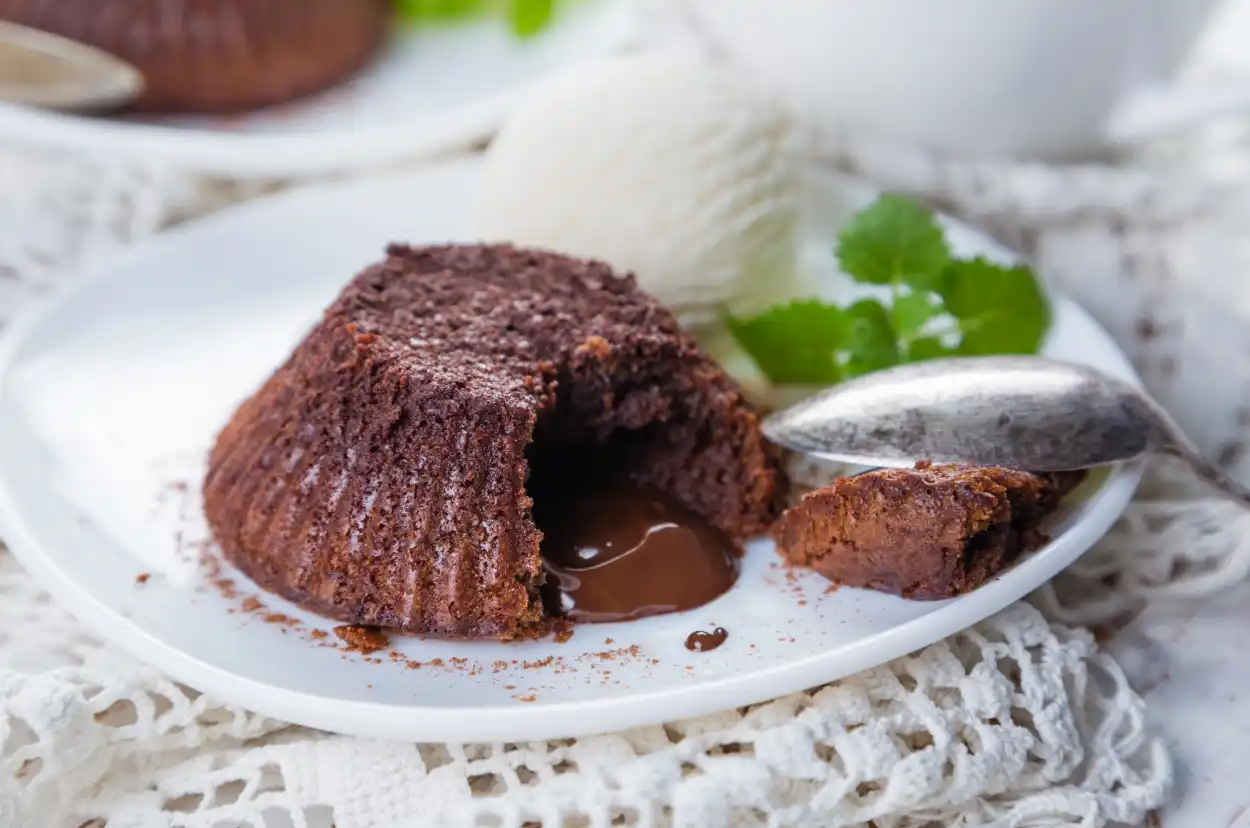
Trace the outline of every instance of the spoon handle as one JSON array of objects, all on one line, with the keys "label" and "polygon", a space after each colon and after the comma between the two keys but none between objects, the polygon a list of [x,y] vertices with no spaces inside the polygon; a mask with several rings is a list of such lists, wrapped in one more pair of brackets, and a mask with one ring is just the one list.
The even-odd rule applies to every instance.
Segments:
[{"label": "spoon handle", "polygon": [[1238,502],[1250,509],[1250,489],[1236,481],[1215,464],[1201,454],[1186,440],[1174,440],[1164,451],[1185,461],[1200,479],[1232,500]]}]

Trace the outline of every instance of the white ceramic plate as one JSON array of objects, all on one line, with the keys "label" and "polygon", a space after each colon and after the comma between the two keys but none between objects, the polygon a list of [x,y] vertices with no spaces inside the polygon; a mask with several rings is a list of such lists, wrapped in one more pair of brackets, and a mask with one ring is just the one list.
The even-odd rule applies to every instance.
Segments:
[{"label": "white ceramic plate", "polygon": [[44,148],[161,162],[232,177],[306,176],[383,165],[400,159],[426,156],[479,141],[493,133],[517,97],[553,73],[608,54],[620,48],[632,30],[632,10],[628,0],[595,0],[568,10],[549,30],[527,41],[517,41],[498,20],[399,32],[389,50],[358,78],[310,99],[230,118],[174,117],[144,119],[63,115],[0,104],[0,138]]},{"label": "white ceramic plate", "polygon": [[[918,602],[847,588],[831,592],[817,575],[785,573],[766,540],[750,545],[740,581],[729,594],[699,610],[623,624],[581,626],[566,644],[547,640],[516,644],[399,639],[374,662],[324,646],[335,638],[314,639],[334,625],[270,596],[259,596],[268,610],[298,619],[298,625],[265,622],[262,612],[242,612],[245,597],[257,593],[240,575],[225,571],[234,588],[208,588],[195,543],[207,535],[199,507],[198,481],[211,440],[237,403],[270,372],[351,274],[376,257],[389,239],[429,242],[468,240],[478,167],[458,161],[394,178],[289,193],[216,215],[137,247],[95,272],[8,331],[0,348],[0,505],[8,545],[53,594],[93,631],[203,692],[285,720],[348,733],[419,740],[527,740],[608,731],[710,712],[794,692],[884,662],[966,627],[1023,596],[1070,563],[1106,531],[1131,498],[1140,470],[1115,468],[1056,517],[1052,543],[971,595],[943,602]],[[1107,335],[1076,305],[1059,298],[1050,352],[1132,378],[1132,370]],[[729,641],[711,653],[690,653],[682,645],[689,632],[727,626]],[[1001,257],[1004,252],[968,228],[951,226],[957,248]]]}]

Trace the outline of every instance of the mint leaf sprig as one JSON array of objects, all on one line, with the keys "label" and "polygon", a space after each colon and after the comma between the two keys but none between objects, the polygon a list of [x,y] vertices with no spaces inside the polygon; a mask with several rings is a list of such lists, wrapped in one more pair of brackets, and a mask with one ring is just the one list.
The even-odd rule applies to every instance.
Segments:
[{"label": "mint leaf sprig", "polygon": [[395,0],[395,7],[401,18],[412,21],[442,23],[455,22],[478,17],[501,16],[507,20],[514,34],[521,38],[529,37],[542,31],[549,25],[555,15],[558,0]]},{"label": "mint leaf sprig", "polygon": [[780,385],[826,385],[898,364],[954,355],[1021,354],[1037,352],[1050,325],[1050,309],[1037,278],[1026,265],[1001,266],[982,257],[954,258],[942,229],[930,212],[911,200],[897,195],[884,195],[851,218],[839,233],[836,252],[842,270],[858,283],[888,287],[889,303],[870,298],[860,299],[844,307],[811,298],[772,307],[755,316],[727,318],[729,331],[772,383]]}]

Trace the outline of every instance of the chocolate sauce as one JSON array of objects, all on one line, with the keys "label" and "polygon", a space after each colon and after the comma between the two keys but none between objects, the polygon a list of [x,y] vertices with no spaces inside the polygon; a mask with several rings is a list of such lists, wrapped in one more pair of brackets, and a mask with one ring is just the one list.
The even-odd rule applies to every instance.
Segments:
[{"label": "chocolate sauce", "polygon": [[535,521],[544,534],[541,550],[547,577],[543,598],[549,612],[581,623],[621,621],[694,608],[712,601],[730,589],[738,577],[738,556],[730,539],[673,498],[650,488],[615,487],[548,495],[535,504]]},{"label": "chocolate sauce", "polygon": [[713,632],[697,631],[690,634],[685,641],[686,649],[697,652],[707,652],[715,649],[722,645],[728,638],[728,631],[722,627],[716,627]]}]

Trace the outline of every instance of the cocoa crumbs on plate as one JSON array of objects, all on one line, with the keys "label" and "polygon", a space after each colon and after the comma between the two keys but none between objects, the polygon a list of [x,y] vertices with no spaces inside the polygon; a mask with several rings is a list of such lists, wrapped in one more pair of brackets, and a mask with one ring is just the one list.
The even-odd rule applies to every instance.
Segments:
[{"label": "cocoa crumbs on plate", "polygon": [[327,638],[328,634],[323,630],[319,629],[311,630],[309,634],[312,639],[317,640],[321,640]]},{"label": "cocoa crumbs on plate", "polygon": [[263,609],[264,607],[263,603],[254,596],[247,596],[240,605],[240,609],[245,612],[254,612]]},{"label": "cocoa crumbs on plate", "polygon": [[135,578],[135,582],[139,585],[143,585],[147,583],[151,576],[150,573],[145,572],[143,573],[139,573]]},{"label": "cocoa crumbs on plate", "polygon": [[389,638],[379,628],[356,625],[341,625],[332,629],[335,635],[346,644],[349,651],[355,651],[367,655],[386,648],[389,643]]},{"label": "cocoa crumbs on plate", "polygon": [[211,581],[211,585],[219,592],[224,599],[229,600],[236,600],[238,596],[237,588],[233,580],[226,578],[221,578]]}]

